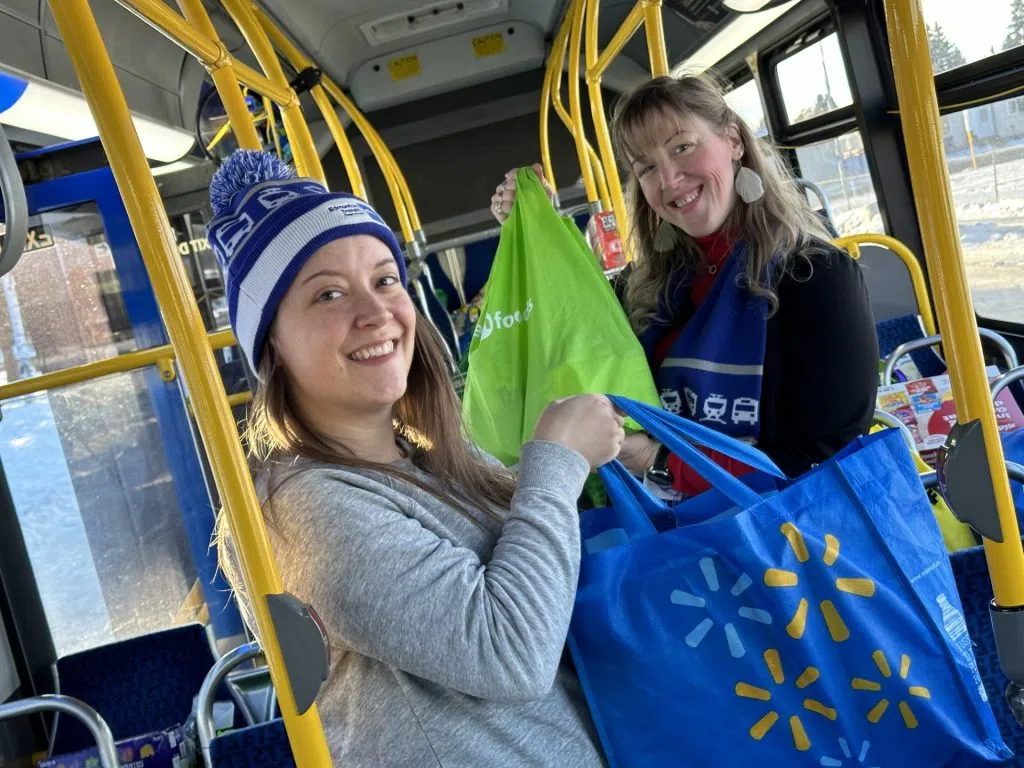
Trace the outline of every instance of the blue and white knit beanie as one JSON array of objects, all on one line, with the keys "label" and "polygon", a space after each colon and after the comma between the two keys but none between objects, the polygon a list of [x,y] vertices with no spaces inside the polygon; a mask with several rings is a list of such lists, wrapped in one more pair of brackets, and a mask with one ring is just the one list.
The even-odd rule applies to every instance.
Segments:
[{"label": "blue and white knit beanie", "polygon": [[278,306],[302,267],[319,248],[333,240],[358,235],[376,236],[390,248],[397,263],[402,284],[407,285],[404,255],[394,234],[368,202],[349,194],[329,192],[323,185],[310,179],[297,177],[293,169],[271,153],[238,149],[220,167],[210,183],[210,197],[214,217],[206,226],[209,241],[223,269],[231,327],[254,373],[259,369],[261,351]]}]

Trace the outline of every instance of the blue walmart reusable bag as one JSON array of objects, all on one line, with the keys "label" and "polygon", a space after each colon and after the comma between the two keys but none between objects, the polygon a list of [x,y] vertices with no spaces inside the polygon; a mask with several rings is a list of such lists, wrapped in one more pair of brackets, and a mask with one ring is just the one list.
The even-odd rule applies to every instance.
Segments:
[{"label": "blue walmart reusable bag", "polygon": [[[600,469],[612,507],[583,513],[581,524],[584,551],[569,645],[605,751],[613,768],[640,766],[892,766],[899,768],[998,764],[1011,755],[1001,740],[974,658],[950,564],[926,494],[900,433],[893,429],[864,438],[792,482],[756,449],[665,411],[617,397],[616,404],[712,483],[714,490],[667,508],[615,462]],[[755,468],[755,474],[738,481],[689,443],[711,447]]]}]

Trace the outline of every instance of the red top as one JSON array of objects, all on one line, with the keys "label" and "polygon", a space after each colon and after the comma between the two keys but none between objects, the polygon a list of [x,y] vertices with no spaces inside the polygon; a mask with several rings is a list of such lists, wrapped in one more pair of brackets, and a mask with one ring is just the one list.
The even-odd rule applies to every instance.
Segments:
[{"label": "red top", "polygon": [[[693,281],[690,296],[695,311],[701,306],[716,278],[721,266],[728,256],[732,245],[721,231],[707,236],[696,238],[704,257],[704,265]],[[670,455],[668,466],[674,478],[674,488],[687,496],[697,495],[711,486],[699,475],[675,455]],[[738,477],[752,471],[750,467],[710,449],[701,449],[731,474]],[[654,351],[654,364],[660,367],[685,326],[680,326],[657,344]]]}]

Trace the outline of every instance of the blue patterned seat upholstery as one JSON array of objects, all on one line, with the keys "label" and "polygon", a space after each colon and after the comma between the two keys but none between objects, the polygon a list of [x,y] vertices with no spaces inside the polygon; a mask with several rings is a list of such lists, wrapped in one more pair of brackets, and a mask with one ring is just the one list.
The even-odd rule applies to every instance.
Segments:
[{"label": "blue patterned seat upholstery", "polygon": [[[876,325],[880,356],[884,360],[900,345],[913,340],[924,338],[925,334],[916,315],[905,315],[879,321]],[[940,375],[946,372],[946,366],[942,359],[936,354],[933,348],[914,350],[909,355],[918,369],[922,377],[928,377]]]},{"label": "blue patterned seat upholstery", "polygon": [[293,768],[295,764],[282,719],[278,719],[229,732],[214,739],[210,745],[211,768]]},{"label": "blue patterned seat upholstery", "polygon": [[[184,724],[192,709],[193,701],[215,660],[204,628],[197,623],[134,638],[64,657],[56,662],[60,692],[80,699],[96,709],[109,726],[116,741]],[[94,741],[84,727],[72,718],[61,716],[56,730],[53,755],[68,754],[94,745]]]},{"label": "blue patterned seat upholstery", "polygon": [[1024,729],[1018,725],[1009,708],[1004,695],[1008,682],[999,665],[989,613],[989,606],[993,593],[983,548],[979,546],[958,552],[951,556],[952,568],[955,576],[969,634],[974,644],[974,652],[990,703],[995,714],[1004,742],[1018,756],[1007,764],[1024,766]]}]

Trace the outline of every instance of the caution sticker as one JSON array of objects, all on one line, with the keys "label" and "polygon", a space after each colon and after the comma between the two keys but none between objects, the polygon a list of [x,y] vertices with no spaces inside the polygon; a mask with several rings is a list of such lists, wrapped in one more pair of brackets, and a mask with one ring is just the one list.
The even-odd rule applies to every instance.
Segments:
[{"label": "caution sticker", "polygon": [[504,37],[502,33],[493,33],[487,35],[473,37],[472,44],[476,58],[482,58],[502,54],[505,50]]},{"label": "caution sticker", "polygon": [[419,58],[415,53],[401,58],[394,59],[388,62],[388,67],[392,80],[397,81],[417,76],[421,74],[421,67]]}]

